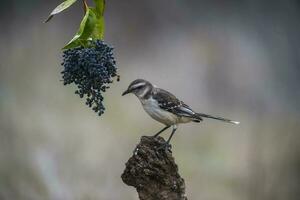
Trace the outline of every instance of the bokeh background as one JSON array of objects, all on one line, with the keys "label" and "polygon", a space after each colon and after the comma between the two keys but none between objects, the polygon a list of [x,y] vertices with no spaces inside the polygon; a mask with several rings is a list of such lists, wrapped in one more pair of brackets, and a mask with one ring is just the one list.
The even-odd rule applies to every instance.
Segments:
[{"label": "bokeh background", "polygon": [[99,117],[85,105],[84,101],[74,94],[74,86],[64,87],[61,81],[61,49],[76,31],[83,13],[81,1],[65,12],[57,16],[49,24],[42,24],[50,12],[61,0],[12,0],[1,1],[0,14],[0,182],[0,200],[137,200],[137,194],[134,189],[123,184],[120,178],[125,163],[131,154],[141,135],[151,135],[163,127],[145,114],[137,98],[130,96],[121,97],[121,93],[131,81],[137,78],[144,78],[163,88],[167,89],[198,111],[222,116],[241,121],[241,125],[237,126],[206,119],[202,124],[181,125],[173,141],[173,152],[181,174],[185,178],[188,199],[219,200],[254,200],[299,199],[300,193],[300,42],[300,5],[298,0],[206,0],[147,0],[108,0],[106,12],[106,41],[114,46],[122,82],[115,83],[105,95],[106,114]]}]

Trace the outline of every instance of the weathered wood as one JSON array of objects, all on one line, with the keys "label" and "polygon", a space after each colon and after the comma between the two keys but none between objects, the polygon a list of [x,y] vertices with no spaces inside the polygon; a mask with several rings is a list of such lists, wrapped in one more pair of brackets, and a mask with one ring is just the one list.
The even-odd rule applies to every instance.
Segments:
[{"label": "weathered wood", "polygon": [[138,193],[140,200],[187,200],[187,197],[185,195],[185,186],[184,179],[181,178],[178,172],[178,168],[170,151],[162,149],[161,150],[157,150],[158,147],[162,145],[165,141],[161,136],[156,138],[143,136],[140,142],[137,146],[132,156],[126,164],[126,167],[121,177],[124,183],[130,186],[135,187]]}]

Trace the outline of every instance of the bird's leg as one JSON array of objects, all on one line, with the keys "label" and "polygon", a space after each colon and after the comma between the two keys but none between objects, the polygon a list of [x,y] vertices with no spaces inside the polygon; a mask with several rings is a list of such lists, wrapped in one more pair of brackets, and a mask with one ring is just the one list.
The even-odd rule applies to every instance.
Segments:
[{"label": "bird's leg", "polygon": [[[157,133],[155,135],[151,136],[147,136],[145,137],[152,138],[156,138],[157,137],[163,132],[169,128],[171,127],[169,126],[167,126],[165,127]],[[133,154],[136,154],[138,152],[138,148],[136,147],[133,152]]]},{"label": "bird's leg", "polygon": [[170,143],[171,139],[172,138],[174,134],[177,129],[177,126],[173,126],[173,129],[171,134],[167,141],[168,145]]},{"label": "bird's leg", "polygon": [[169,128],[171,127],[169,126],[167,126],[165,127],[157,133],[151,137],[157,138],[155,137],[157,137],[163,132]]},{"label": "bird's leg", "polygon": [[166,142],[159,147],[158,150],[162,149],[166,149],[170,150],[171,146],[170,143],[171,139],[176,131],[177,130],[177,126],[175,125],[174,124],[172,132],[170,136],[167,141],[168,142]]}]

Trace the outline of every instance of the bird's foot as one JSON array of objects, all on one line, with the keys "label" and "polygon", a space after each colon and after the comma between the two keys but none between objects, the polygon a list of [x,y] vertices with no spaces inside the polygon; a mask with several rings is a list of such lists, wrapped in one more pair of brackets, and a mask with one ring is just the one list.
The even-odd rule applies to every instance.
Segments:
[{"label": "bird's foot", "polygon": [[133,155],[137,155],[139,150],[138,146],[136,146],[133,152]]},{"label": "bird's foot", "polygon": [[158,136],[153,135],[149,136],[143,136],[147,138],[152,139],[156,138]]},{"label": "bird's foot", "polygon": [[170,144],[167,142],[166,142],[162,144],[158,147],[157,148],[156,150],[158,151],[163,150],[167,151],[172,152],[171,150],[172,148],[171,144]]}]

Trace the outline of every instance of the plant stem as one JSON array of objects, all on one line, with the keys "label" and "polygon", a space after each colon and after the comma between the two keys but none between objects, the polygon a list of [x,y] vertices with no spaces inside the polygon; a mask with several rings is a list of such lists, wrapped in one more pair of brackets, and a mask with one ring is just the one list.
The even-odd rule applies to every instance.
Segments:
[{"label": "plant stem", "polygon": [[82,0],[83,4],[84,14],[86,13],[88,8],[88,4],[87,4],[86,0]]}]

